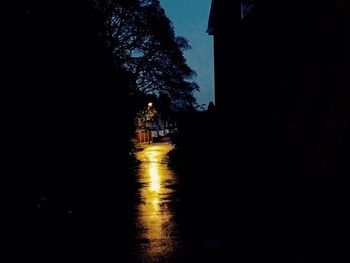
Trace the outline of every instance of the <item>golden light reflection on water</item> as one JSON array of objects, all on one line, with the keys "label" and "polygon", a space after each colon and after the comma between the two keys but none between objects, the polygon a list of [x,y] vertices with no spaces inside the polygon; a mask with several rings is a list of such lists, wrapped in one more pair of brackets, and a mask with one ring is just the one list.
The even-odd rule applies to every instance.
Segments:
[{"label": "golden light reflection on water", "polygon": [[142,261],[149,262],[159,262],[171,256],[175,253],[177,231],[174,220],[174,212],[170,205],[174,192],[174,187],[171,187],[176,184],[176,179],[175,175],[167,166],[167,153],[173,148],[169,145],[151,145],[146,147],[143,151],[138,153],[137,157],[141,162],[138,180],[141,185],[139,192],[140,201],[137,207],[137,237],[139,246],[137,249],[142,258]]},{"label": "golden light reflection on water", "polygon": [[160,178],[158,167],[158,165],[157,164],[152,162],[149,166],[150,182],[150,187],[151,191],[158,193],[159,193],[161,189]]}]

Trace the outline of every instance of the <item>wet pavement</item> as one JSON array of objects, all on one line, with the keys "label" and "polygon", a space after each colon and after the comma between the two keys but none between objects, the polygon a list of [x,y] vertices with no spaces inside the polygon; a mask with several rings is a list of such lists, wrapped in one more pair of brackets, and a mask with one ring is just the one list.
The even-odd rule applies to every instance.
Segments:
[{"label": "wet pavement", "polygon": [[146,146],[142,151],[137,153],[137,159],[141,162],[138,170],[137,179],[138,184],[137,201],[135,205],[135,223],[136,227],[135,236],[134,260],[137,262],[181,262],[181,258],[183,253],[183,232],[182,225],[176,213],[176,203],[179,201],[178,192],[180,181],[176,174],[168,166],[168,153],[174,148],[169,144],[154,144]]},{"label": "wet pavement", "polygon": [[[266,258],[270,262],[322,262],[309,260],[313,258],[321,258],[319,247],[323,247],[326,252],[328,248],[323,238],[315,238],[324,233],[313,223],[323,217],[314,205],[318,203],[321,211],[325,202],[309,198],[309,204],[303,205],[308,199],[295,200],[268,185],[269,181],[247,182],[246,179],[236,180],[240,187],[234,187],[227,181],[220,181],[216,169],[207,169],[214,165],[203,161],[192,166],[188,166],[178,174],[170,168],[168,154],[174,148],[169,144],[148,144],[136,156],[140,163],[137,169],[136,178],[137,184],[134,194],[133,212],[131,241],[130,245],[132,254],[130,262],[164,262],[171,263],[180,262],[184,263],[189,262],[262,262]],[[298,218],[301,213],[304,217]],[[309,212],[311,206],[314,210]]]}]

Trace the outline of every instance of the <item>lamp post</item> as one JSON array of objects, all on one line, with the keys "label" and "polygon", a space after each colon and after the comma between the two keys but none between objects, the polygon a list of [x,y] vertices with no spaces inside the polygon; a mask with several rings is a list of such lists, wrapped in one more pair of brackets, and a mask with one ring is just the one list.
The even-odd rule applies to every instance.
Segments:
[{"label": "lamp post", "polygon": [[151,144],[152,135],[151,128],[151,122],[153,118],[153,114],[152,110],[153,104],[154,103],[150,102],[148,104],[147,115],[148,115],[147,117],[148,123],[149,139],[148,137],[149,141],[149,144]]}]

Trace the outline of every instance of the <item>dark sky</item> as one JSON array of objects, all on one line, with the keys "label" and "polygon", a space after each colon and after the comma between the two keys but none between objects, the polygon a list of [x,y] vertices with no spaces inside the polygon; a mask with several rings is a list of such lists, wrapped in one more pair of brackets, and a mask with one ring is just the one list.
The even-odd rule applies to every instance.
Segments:
[{"label": "dark sky", "polygon": [[198,76],[195,80],[201,88],[199,93],[196,93],[195,95],[199,104],[207,104],[214,99],[214,89],[213,46],[213,41],[212,37],[207,35],[206,31],[208,22],[211,0],[160,0],[160,1],[168,16],[172,20],[176,35],[183,36],[189,40],[192,47],[191,50],[186,51],[185,55],[189,65],[196,71]]}]

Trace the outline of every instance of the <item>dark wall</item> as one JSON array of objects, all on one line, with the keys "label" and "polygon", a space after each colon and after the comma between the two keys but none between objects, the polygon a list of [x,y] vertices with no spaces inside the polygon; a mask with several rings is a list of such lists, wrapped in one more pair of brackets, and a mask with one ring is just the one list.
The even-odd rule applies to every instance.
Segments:
[{"label": "dark wall", "polygon": [[[222,22],[214,32],[217,107],[221,124],[232,123],[232,140],[222,142],[219,147],[232,149],[228,154],[224,153],[214,156],[222,170],[222,178],[230,177],[232,184],[222,184],[221,198],[235,215],[224,215],[223,232],[225,237],[237,236],[237,245],[243,253],[247,263],[265,257],[278,262],[300,262],[304,260],[312,262],[331,261],[345,254],[340,242],[345,223],[342,207],[348,195],[344,186],[348,183],[349,168],[348,164],[349,128],[349,99],[349,19],[348,5],[341,1],[309,1],[301,3],[294,1],[257,1],[255,8],[239,23],[235,17],[238,11],[224,1],[217,1],[222,5],[216,14]],[[227,243],[228,251],[234,241]],[[271,246],[279,249],[270,250]]]},{"label": "dark wall", "polygon": [[222,91],[227,89],[230,84],[231,80],[229,80],[232,75],[232,71],[231,70],[236,68],[236,59],[233,60],[235,56],[233,52],[236,48],[237,44],[237,39],[233,36],[237,33],[240,17],[240,5],[239,1],[215,1],[212,12],[213,16],[212,25],[215,29],[214,38],[214,45],[215,81],[215,99],[217,106],[221,107],[226,104],[225,93]]},{"label": "dark wall", "polygon": [[[348,68],[345,60],[349,51],[345,48],[348,36],[346,30],[348,23],[345,13],[346,7],[338,8],[333,1],[309,1],[300,5],[291,1],[257,1],[256,7],[239,23],[236,18],[239,7],[235,7],[223,1],[217,1],[217,19],[214,37],[215,49],[216,97],[218,107],[224,115],[230,113],[236,124],[237,136],[245,136],[252,142],[251,146],[266,139],[270,142],[278,138],[295,162],[290,166],[297,167],[302,166],[306,169],[319,169],[308,172],[313,173],[331,174],[325,171],[332,168],[313,168],[305,166],[318,166],[312,162],[317,158],[329,158],[328,163],[332,163],[331,156],[315,157],[316,147],[331,147],[335,152],[339,141],[332,141],[333,146],[320,146],[325,137],[338,137],[345,132],[343,123],[349,110],[342,98],[349,97],[349,93],[344,89]],[[327,128],[325,122],[327,118],[335,118],[337,123],[332,135],[325,135]],[[338,105],[336,110],[332,104]]]}]

